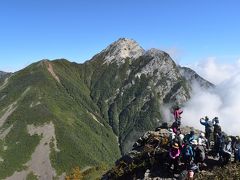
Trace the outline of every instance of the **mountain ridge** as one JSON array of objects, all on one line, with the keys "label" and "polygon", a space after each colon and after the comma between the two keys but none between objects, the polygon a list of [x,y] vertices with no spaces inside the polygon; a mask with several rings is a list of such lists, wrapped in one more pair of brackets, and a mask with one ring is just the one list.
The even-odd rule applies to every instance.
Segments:
[{"label": "mountain ridge", "polygon": [[[84,167],[105,164],[112,165],[114,161],[131,148],[132,144],[142,133],[155,127],[165,120],[161,112],[161,107],[165,104],[182,104],[190,98],[191,90],[191,84],[186,78],[182,76],[177,65],[166,52],[154,49],[146,51],[137,45],[135,41],[126,39],[120,39],[106,48],[91,59],[81,64],[70,62],[65,59],[50,60],[41,60],[9,76],[0,90],[0,119],[3,123],[0,129],[0,138],[5,131],[4,139],[0,140],[0,178],[11,177],[16,170],[27,176],[32,172],[38,177],[42,177],[42,171],[37,171],[30,165],[24,170],[24,164],[31,161],[32,155],[43,137],[36,134],[29,134],[27,127],[31,124],[38,128],[47,123],[53,124],[55,134],[51,135],[53,140],[49,142],[50,151],[48,157],[51,164],[56,173],[56,177],[61,177],[63,173],[69,173],[71,169],[77,166]],[[53,147],[52,141],[57,147],[57,151]],[[120,47],[113,47],[120,42]],[[129,49],[123,50],[127,47],[133,47]],[[24,145],[28,144],[27,149]]]}]

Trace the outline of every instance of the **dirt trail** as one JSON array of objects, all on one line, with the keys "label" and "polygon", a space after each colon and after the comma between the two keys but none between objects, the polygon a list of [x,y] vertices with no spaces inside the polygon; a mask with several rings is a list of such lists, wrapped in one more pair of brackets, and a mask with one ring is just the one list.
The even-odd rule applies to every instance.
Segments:
[{"label": "dirt trail", "polygon": [[0,87],[0,91],[4,89],[6,86],[9,80],[9,78],[12,76],[10,76],[6,78],[3,83]]},{"label": "dirt trail", "polygon": [[26,94],[30,89],[30,87],[28,87],[21,95],[17,100],[8,106],[5,110],[6,110],[4,114],[3,114],[1,118],[0,116],[0,128],[1,128],[7,119],[17,108],[17,103],[22,97],[26,95]]},{"label": "dirt trail", "polygon": [[14,102],[8,106],[6,111],[2,116],[0,119],[0,129],[2,126],[10,115],[16,110],[17,106],[16,107],[17,101],[16,101]]},{"label": "dirt trail", "polygon": [[33,153],[31,157],[31,160],[26,163],[27,169],[20,172],[16,172],[11,176],[6,179],[7,180],[17,180],[26,179],[27,175],[31,172],[38,176],[38,179],[43,180],[48,180],[53,179],[56,175],[55,169],[52,167],[50,159],[50,154],[51,150],[50,147],[50,143],[52,142],[56,151],[60,151],[57,148],[56,144],[55,131],[54,125],[51,121],[50,123],[35,127],[34,125],[28,125],[27,128],[30,135],[32,135],[36,134],[42,137],[40,141],[40,142]]},{"label": "dirt trail", "polygon": [[93,118],[94,120],[102,126],[104,126],[100,121],[99,122],[95,115],[89,112],[88,112]]},{"label": "dirt trail", "polygon": [[7,129],[3,130],[0,130],[0,140],[3,140],[11,130],[13,126],[12,124],[11,127],[10,125]]},{"label": "dirt trail", "polygon": [[53,69],[53,67],[51,63],[47,61],[44,62],[47,67],[48,70],[55,80],[59,83],[60,83],[60,79],[59,78],[55,73]]}]

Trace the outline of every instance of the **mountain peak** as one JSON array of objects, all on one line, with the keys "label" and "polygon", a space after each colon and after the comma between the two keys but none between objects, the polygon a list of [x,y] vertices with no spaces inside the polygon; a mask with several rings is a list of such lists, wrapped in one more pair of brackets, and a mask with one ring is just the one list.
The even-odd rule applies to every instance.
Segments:
[{"label": "mountain peak", "polygon": [[135,59],[143,55],[145,51],[144,50],[135,40],[126,38],[121,38],[111,44],[105,49],[103,51],[105,54],[105,59],[104,57],[105,63],[116,62],[118,63],[116,64],[121,64],[125,62],[124,59],[128,58],[133,59]]},{"label": "mountain peak", "polygon": [[163,56],[161,55],[167,54],[165,52],[155,48],[152,48],[146,51],[146,55],[153,56],[154,57],[159,56]]}]

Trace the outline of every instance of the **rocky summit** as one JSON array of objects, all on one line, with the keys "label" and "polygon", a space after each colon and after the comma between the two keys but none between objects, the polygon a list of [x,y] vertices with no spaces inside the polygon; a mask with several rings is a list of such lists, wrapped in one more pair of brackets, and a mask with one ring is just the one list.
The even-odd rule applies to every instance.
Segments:
[{"label": "rocky summit", "polygon": [[[120,38],[89,60],[81,64],[74,63],[64,59],[50,60],[41,60],[19,71],[0,78],[0,179],[15,179],[19,177],[25,179],[34,177],[41,179],[63,178],[71,173],[73,169],[80,168],[90,180],[102,173],[102,167],[111,166],[123,154],[127,153],[131,148],[133,143],[145,132],[154,128],[166,120],[161,113],[162,106],[168,104],[183,104],[191,98],[192,80],[199,82],[199,76],[194,72],[190,79],[166,52],[156,49],[144,50],[136,41],[125,38]],[[202,87],[207,87],[212,84],[201,78]]]},{"label": "rocky summit", "polygon": [[101,52],[102,53],[104,54],[104,63],[111,63],[115,62],[120,65],[124,63],[126,58],[133,60],[138,58],[144,54],[144,49],[135,41],[131,39],[124,38],[120,38],[119,40],[114,42]]},{"label": "rocky summit", "polygon": [[[223,153],[219,156],[215,155],[214,145],[210,148],[208,150],[204,144],[192,143],[188,144],[186,138],[190,131],[190,127],[181,127],[182,139],[170,129],[172,127],[162,126],[153,131],[147,131],[134,143],[131,151],[124,155],[116,161],[114,166],[101,177],[102,180],[110,180],[114,179],[123,180],[127,179],[132,180],[132,179],[145,180],[193,180],[191,179],[200,180],[207,180],[211,179],[215,180],[222,179],[239,179],[240,177],[239,173],[240,165],[238,161],[235,160],[236,156],[229,157],[228,162],[224,161]],[[190,145],[194,152],[192,161],[187,164],[185,163],[184,148]],[[179,158],[177,161],[177,165],[172,163],[175,157],[170,155],[173,146],[176,146],[177,142],[177,148],[180,148]],[[201,131],[194,129],[195,135],[195,141],[198,142],[197,140]],[[234,136],[226,136],[224,143],[227,143],[227,138],[231,137],[232,141],[234,141]],[[191,171],[193,177],[190,176]]]}]

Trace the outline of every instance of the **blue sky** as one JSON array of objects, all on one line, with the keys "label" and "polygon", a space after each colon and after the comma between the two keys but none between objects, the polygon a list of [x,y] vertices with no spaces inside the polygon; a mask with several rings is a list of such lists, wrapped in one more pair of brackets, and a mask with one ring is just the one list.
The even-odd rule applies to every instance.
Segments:
[{"label": "blue sky", "polygon": [[178,62],[183,64],[192,63],[210,57],[217,57],[218,61],[230,62],[240,58],[240,1],[234,0],[181,0],[124,0],[118,1],[106,0],[22,0],[1,0],[0,5],[0,70],[11,71],[18,70],[38,60],[47,58],[48,59],[64,58],[81,63],[90,58],[95,54],[105,48],[107,45],[121,37],[126,37],[134,39],[144,48],[148,49],[152,47],[159,48],[171,52]]}]

